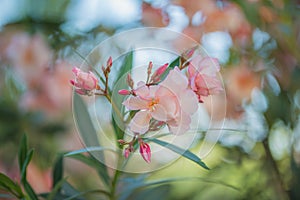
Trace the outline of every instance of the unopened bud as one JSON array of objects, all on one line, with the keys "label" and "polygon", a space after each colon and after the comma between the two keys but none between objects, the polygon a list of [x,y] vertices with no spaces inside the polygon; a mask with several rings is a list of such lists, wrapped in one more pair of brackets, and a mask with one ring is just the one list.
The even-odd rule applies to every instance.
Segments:
[{"label": "unopened bud", "polygon": [[124,89],[122,89],[117,92],[121,95],[127,95],[131,94],[131,91]]},{"label": "unopened bud", "polygon": [[144,160],[148,163],[152,162],[151,161],[151,151],[150,146],[146,143],[142,141],[140,143],[140,153]]},{"label": "unopened bud", "polygon": [[129,74],[128,72],[126,81],[129,87],[132,88],[134,87],[134,82],[131,77],[130,72]]},{"label": "unopened bud", "polygon": [[112,57],[110,56],[107,61],[107,66],[109,69],[112,65]]}]

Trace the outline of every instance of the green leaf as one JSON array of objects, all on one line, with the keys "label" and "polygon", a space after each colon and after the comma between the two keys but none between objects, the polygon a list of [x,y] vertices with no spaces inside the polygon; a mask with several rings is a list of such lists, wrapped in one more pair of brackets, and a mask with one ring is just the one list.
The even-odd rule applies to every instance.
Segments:
[{"label": "green leaf", "polygon": [[176,153],[177,153],[190,160],[196,163],[200,166],[206,169],[209,169],[203,161],[197,156],[193,153],[188,150],[183,149],[179,147],[164,141],[156,139],[157,138],[147,138],[148,141],[151,141],[157,144],[165,147],[171,150]]},{"label": "green leaf", "polygon": [[110,195],[111,194],[107,191],[99,189],[95,189],[97,190],[90,190],[83,192],[78,193],[73,195],[69,197],[64,199],[65,200],[71,200],[85,195],[91,193],[98,193],[103,194],[109,197]]},{"label": "green leaf", "polygon": [[24,195],[22,191],[20,186],[12,180],[9,177],[2,173],[0,173],[0,189],[1,189],[5,190],[9,192],[13,195],[18,198],[20,198],[24,197]]},{"label": "green leaf", "polygon": [[55,199],[56,195],[60,192],[62,185],[66,182],[66,178],[64,179],[60,179],[60,180],[56,182],[55,186],[53,187],[51,192],[47,195],[47,200],[51,200]]},{"label": "green leaf", "polygon": [[76,93],[74,93],[73,100],[73,104],[74,118],[76,126],[84,142],[90,146],[100,146],[95,128],[89,113],[87,109],[87,107],[81,96]]},{"label": "green leaf", "polygon": [[161,76],[161,80],[164,80],[168,74],[169,74],[170,70],[174,69],[177,65],[178,67],[180,63],[180,57],[179,55],[176,59],[171,62],[165,71]]},{"label": "green leaf", "polygon": [[22,183],[25,179],[26,181],[26,174],[27,168],[32,158],[34,150],[32,149],[29,151],[28,151],[25,159],[22,166],[21,175],[21,181]]},{"label": "green leaf", "polygon": [[[125,128],[124,119],[125,112],[124,107],[122,110],[122,103],[125,99],[127,97],[117,94],[119,93],[114,94],[118,96],[114,97],[113,95],[113,101],[112,103],[116,106],[113,106],[114,110],[113,111],[114,113],[112,117],[112,123],[117,139],[123,139],[124,133],[124,126]],[[116,82],[115,82],[114,86],[113,91],[118,91],[122,89],[128,89],[129,87],[126,82],[127,81],[123,77],[132,70],[133,58],[133,51],[130,51],[126,56],[117,76]],[[118,121],[119,123],[116,122]],[[120,125],[121,127],[118,126]]]},{"label": "green leaf", "polygon": [[28,180],[24,180],[23,185],[25,190],[27,194],[30,198],[30,200],[38,200],[38,198],[36,194],[30,185],[27,181]]},{"label": "green leaf", "polygon": [[228,187],[235,190],[239,190],[241,189],[237,187],[223,182],[218,180],[212,180],[211,178],[193,177],[176,177],[174,178],[168,178],[157,180],[145,182],[139,182],[138,184],[132,183],[134,184],[123,184],[127,186],[125,187],[124,187],[119,199],[122,200],[124,200],[128,198],[134,191],[149,187],[152,187],[158,185],[169,184],[174,182],[187,181],[200,181],[213,184],[217,184],[226,187]]},{"label": "green leaf", "polygon": [[65,153],[64,154],[65,157],[67,157],[77,154],[88,153],[96,151],[104,151],[106,150],[117,153],[114,149],[105,147],[88,147],[81,149]]},{"label": "green leaf", "polygon": [[20,172],[22,173],[23,165],[26,158],[28,149],[27,144],[27,138],[25,133],[22,137],[18,153],[18,159]]},{"label": "green leaf", "polygon": [[58,183],[63,179],[63,157],[61,154],[56,161],[55,164],[53,171],[53,183],[52,187],[55,188]]},{"label": "green leaf", "polygon": [[107,169],[105,165],[96,159],[92,156],[85,156],[81,154],[68,154],[70,155],[64,156],[69,157],[75,159],[84,163],[89,166],[93,168],[97,171],[99,175],[107,186],[111,185],[110,184],[110,178],[107,172]]},{"label": "green leaf", "polygon": [[[83,140],[84,140],[85,144],[87,144],[90,146],[100,146],[98,139],[97,134],[85,104],[83,100],[78,94],[74,93],[73,104],[74,116],[75,120],[78,130],[81,134]],[[95,159],[98,163],[98,167],[102,169],[101,170],[100,176],[101,176],[104,182],[108,184],[108,180],[109,174],[108,176],[107,168],[103,163],[99,162]],[[103,152],[99,151],[98,155],[103,162],[104,160],[104,156]]]}]

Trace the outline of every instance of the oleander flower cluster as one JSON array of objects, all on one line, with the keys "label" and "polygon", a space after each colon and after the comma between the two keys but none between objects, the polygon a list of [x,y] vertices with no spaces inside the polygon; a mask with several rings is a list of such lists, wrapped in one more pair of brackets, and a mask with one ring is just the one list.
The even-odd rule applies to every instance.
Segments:
[{"label": "oleander flower cluster", "polygon": [[[123,154],[125,158],[129,157],[131,153],[135,151],[134,147],[137,142],[139,146],[139,151],[141,155],[146,162],[151,162],[151,150],[150,145],[143,140],[143,135],[152,131],[157,131],[163,127],[167,127],[170,133],[178,135],[183,134],[189,130],[191,123],[193,114],[197,111],[199,103],[203,103],[206,96],[216,94],[222,91],[222,85],[217,75],[220,69],[218,60],[207,56],[205,57],[199,55],[194,57],[184,64],[179,64],[179,66],[170,65],[167,63],[161,66],[153,72],[153,63],[149,62],[148,66],[145,70],[147,74],[147,80],[135,83],[129,72],[127,75],[127,89],[122,89],[118,91],[119,95],[123,95],[127,96],[122,103],[131,114],[132,117],[128,124],[128,129],[132,132],[134,136],[131,141],[127,142],[123,140],[118,140],[119,145],[124,146]],[[102,95],[108,97],[107,88],[108,77],[112,64],[112,60],[110,57],[107,62],[107,66],[102,68],[106,83],[104,88],[99,87],[99,80],[93,72],[84,72],[75,67],[73,71],[76,78],[70,82],[75,87],[75,91],[81,95]]]}]

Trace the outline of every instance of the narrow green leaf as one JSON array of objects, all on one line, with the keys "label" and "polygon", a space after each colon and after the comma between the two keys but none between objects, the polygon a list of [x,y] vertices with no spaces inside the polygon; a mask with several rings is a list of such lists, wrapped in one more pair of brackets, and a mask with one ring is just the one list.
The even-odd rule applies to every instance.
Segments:
[{"label": "narrow green leaf", "polygon": [[[73,106],[75,122],[79,132],[80,132],[83,140],[84,140],[85,144],[87,144],[90,146],[100,146],[98,139],[96,130],[95,129],[91,118],[89,114],[85,104],[83,100],[78,94],[74,93],[73,102]],[[109,176],[107,171],[107,167],[103,164],[97,161],[98,163],[98,167],[101,168],[101,173],[99,174],[102,178],[104,182],[108,184],[108,180]],[[104,156],[103,152],[99,151],[98,155],[104,162]]]},{"label": "narrow green leaf", "polygon": [[21,189],[21,187],[7,176],[4,174],[0,172],[0,189],[1,189],[5,190],[9,192],[13,195],[18,198],[20,198],[24,197],[24,195]]},{"label": "narrow green leaf", "polygon": [[55,188],[58,183],[63,179],[63,156],[61,155],[60,154],[56,161],[54,166],[53,173],[53,183],[52,187]]},{"label": "narrow green leaf", "polygon": [[53,187],[51,192],[47,195],[47,200],[53,200],[59,192],[61,189],[62,185],[66,182],[66,178],[64,179],[60,179],[60,180],[56,182],[55,186]]},{"label": "narrow green leaf", "polygon": [[65,158],[66,157],[71,156],[77,154],[87,153],[96,151],[96,152],[100,151],[104,151],[106,150],[117,153],[114,149],[110,148],[102,147],[88,147],[81,149],[72,151],[70,152],[64,153]]},{"label": "narrow green leaf", "polygon": [[38,198],[36,194],[31,186],[27,181],[26,179],[23,184],[25,190],[27,194],[30,198],[30,200],[38,200]]},{"label": "narrow green leaf", "polygon": [[22,169],[21,172],[21,181],[22,183],[25,179],[26,181],[26,174],[27,168],[32,158],[34,150],[32,149],[28,151],[25,159],[23,163]]},{"label": "narrow green leaf", "polygon": [[82,162],[91,167],[97,170],[97,171],[99,175],[107,186],[111,185],[110,184],[110,178],[107,172],[107,169],[105,165],[93,157],[91,156],[85,156],[81,154],[72,154],[67,156],[68,157],[75,159]]},{"label": "narrow green leaf", "polygon": [[188,150],[183,149],[179,147],[164,141],[156,139],[157,138],[147,138],[148,141],[151,141],[157,144],[165,147],[171,150],[176,153],[177,153],[190,160],[196,163],[202,167],[206,169],[209,169],[203,161],[197,156],[193,153]]},{"label": "narrow green leaf", "polygon": [[[117,94],[116,95],[118,96],[113,98],[114,109],[118,109],[117,110],[113,110],[114,113],[112,117],[112,123],[117,139],[123,139],[124,133],[123,128],[124,130],[125,125],[123,121],[124,121],[124,117],[125,113],[124,107],[122,110],[122,103],[125,99],[127,97]],[[126,82],[127,81],[123,77],[132,70],[133,58],[133,51],[130,51],[126,56],[124,60],[123,64],[120,68],[118,75],[117,73],[117,78],[115,82],[114,87],[112,91],[118,91],[122,89],[128,89],[129,87]],[[117,120],[120,123],[116,123]]]},{"label": "narrow green leaf", "polygon": [[95,190],[90,190],[83,192],[82,192],[75,194],[74,195],[64,199],[65,200],[71,200],[85,195],[91,193],[98,193],[103,194],[109,197],[110,195],[110,193],[109,192],[104,190],[97,189]]},{"label": "narrow green leaf", "polygon": [[99,143],[96,130],[95,131],[94,125],[91,118],[86,105],[84,101],[81,96],[76,93],[74,93],[73,100],[73,110],[75,123],[78,130],[84,142],[90,146],[100,146]]},{"label": "narrow green leaf", "polygon": [[22,137],[18,153],[18,157],[19,167],[20,172],[22,172],[24,162],[26,158],[28,149],[27,146],[27,138],[25,133]]},{"label": "narrow green leaf", "polygon": [[180,57],[179,55],[176,59],[171,62],[165,71],[161,76],[161,80],[164,80],[168,74],[169,74],[170,70],[174,69],[177,65],[178,67],[180,63]]},{"label": "narrow green leaf", "polygon": [[120,194],[119,200],[124,200],[128,198],[134,191],[149,187],[155,186],[158,185],[169,184],[174,182],[189,181],[199,181],[207,183],[220,185],[226,187],[239,191],[241,189],[237,187],[223,182],[218,180],[212,180],[211,178],[193,177],[177,177],[173,178],[168,178],[157,180],[145,182],[141,182],[138,184],[126,184],[125,183],[126,187],[124,187],[122,192]]},{"label": "narrow green leaf", "polygon": [[120,71],[119,69],[119,74],[117,75],[117,79],[115,80],[118,80],[124,75],[131,71],[133,63],[133,51],[130,51],[126,56],[124,62],[123,66],[122,64]]}]

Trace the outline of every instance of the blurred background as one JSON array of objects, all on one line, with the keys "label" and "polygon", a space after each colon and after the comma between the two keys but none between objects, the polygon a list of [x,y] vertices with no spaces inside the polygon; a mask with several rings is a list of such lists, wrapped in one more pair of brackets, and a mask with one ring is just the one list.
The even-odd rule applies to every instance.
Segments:
[{"label": "blurred background", "polygon": [[[210,56],[218,58],[221,64],[221,74],[225,85],[227,102],[227,114],[217,113],[220,120],[226,118],[225,129],[217,144],[209,156],[204,160],[212,170],[206,171],[187,160],[180,159],[173,165],[152,174],[150,178],[181,176],[200,176],[208,180],[217,180],[241,188],[237,191],[213,181],[188,181],[152,188],[145,193],[138,191],[128,198],[152,199],[162,197],[171,199],[300,199],[300,26],[300,0],[237,0],[233,1],[217,0],[155,0],[151,1],[131,0],[54,0],[50,1],[30,0],[0,0],[0,171],[17,180],[19,176],[16,157],[21,136],[26,132],[30,144],[36,151],[28,170],[28,179],[37,192],[48,192],[51,187],[51,169],[58,152],[83,148],[77,135],[72,116],[71,100],[72,88],[68,82],[72,78],[71,67],[82,63],[82,57],[86,56],[97,44],[116,33],[134,28],[147,27],[164,27],[185,34],[201,44],[207,51]],[[67,160],[65,169],[70,181],[81,190],[97,188],[100,183],[84,165],[76,161]],[[174,40],[174,47],[182,45],[180,40]],[[198,152],[200,147],[196,146],[191,150]],[[206,111],[211,114],[210,106]],[[219,108],[217,103],[213,108]]]}]

